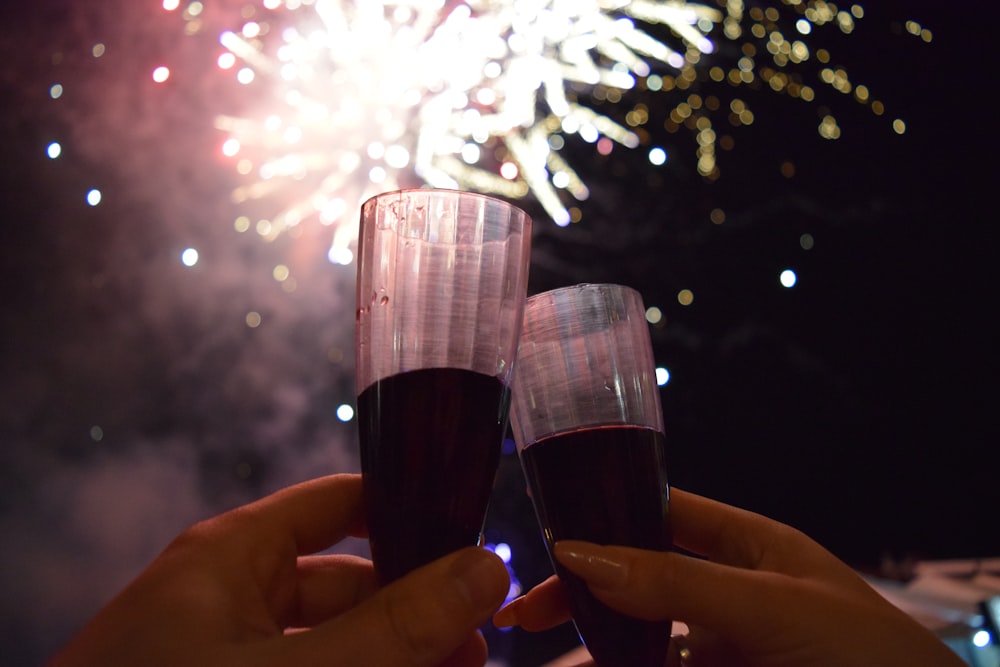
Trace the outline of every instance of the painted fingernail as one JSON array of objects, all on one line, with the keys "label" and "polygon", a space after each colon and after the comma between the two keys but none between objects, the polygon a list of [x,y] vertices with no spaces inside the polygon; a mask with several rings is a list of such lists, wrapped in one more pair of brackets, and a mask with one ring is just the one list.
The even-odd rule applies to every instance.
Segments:
[{"label": "painted fingernail", "polygon": [[505,568],[499,558],[483,549],[470,547],[454,561],[449,569],[451,580],[473,608],[480,609],[499,606],[509,586]]},{"label": "painted fingernail", "polygon": [[494,625],[499,628],[506,628],[520,625],[520,621],[518,611],[522,598],[517,598],[503,607],[494,615],[493,620]]},{"label": "painted fingernail", "polygon": [[628,567],[626,562],[616,559],[607,548],[585,542],[571,541],[557,542],[554,548],[556,559],[575,574],[586,580],[588,584],[599,588],[614,589],[622,587],[628,579]]}]

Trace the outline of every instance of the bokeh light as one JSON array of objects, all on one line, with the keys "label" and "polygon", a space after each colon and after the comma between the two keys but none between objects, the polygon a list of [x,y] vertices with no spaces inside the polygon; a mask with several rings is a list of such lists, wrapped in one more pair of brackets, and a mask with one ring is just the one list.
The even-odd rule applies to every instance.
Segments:
[{"label": "bokeh light", "polygon": [[162,83],[166,81],[170,76],[170,71],[168,67],[164,66],[158,66],[153,70],[152,74],[152,78],[154,82],[158,83]]},{"label": "bokeh light", "polygon": [[512,550],[508,544],[501,542],[495,545],[493,551],[503,562],[509,564],[512,556]]},{"label": "bokeh light", "polygon": [[667,159],[667,152],[663,149],[659,147],[654,147],[649,152],[648,158],[650,163],[655,166],[660,166],[666,163]]}]

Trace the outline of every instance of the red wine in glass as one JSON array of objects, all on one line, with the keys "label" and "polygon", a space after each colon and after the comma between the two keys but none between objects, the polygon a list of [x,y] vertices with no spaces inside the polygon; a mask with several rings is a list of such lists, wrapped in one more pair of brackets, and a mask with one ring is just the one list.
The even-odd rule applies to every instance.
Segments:
[{"label": "red wine in glass", "polygon": [[498,378],[458,368],[425,368],[401,373],[377,381],[360,393],[358,404],[361,456],[370,545],[379,583],[384,585],[425,564],[458,549],[479,544],[508,421],[509,390]]},{"label": "red wine in glass", "polygon": [[[669,522],[669,497],[664,450],[664,434],[649,427],[616,425],[578,429],[546,437],[523,447],[521,459],[532,499],[549,553],[556,541],[567,539],[582,540],[604,545],[621,545],[650,550],[668,551],[672,543]],[[670,620],[651,622],[626,616],[607,607],[590,593],[584,581],[567,571],[553,558],[553,564],[568,592],[572,614],[579,634],[599,667],[661,667],[665,664],[671,628]]]}]

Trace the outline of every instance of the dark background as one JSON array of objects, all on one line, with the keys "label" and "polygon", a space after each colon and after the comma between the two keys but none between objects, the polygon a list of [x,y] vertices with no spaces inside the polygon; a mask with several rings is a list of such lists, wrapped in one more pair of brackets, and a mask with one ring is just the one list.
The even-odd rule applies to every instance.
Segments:
[{"label": "dark background", "polygon": [[[591,99],[587,104],[620,120],[635,102],[649,106],[647,145],[602,156],[570,137],[565,154],[592,190],[579,223],[558,229],[531,198],[519,201],[536,219],[530,292],[583,281],[628,283],[665,313],[665,322],[651,328],[657,361],[672,373],[662,392],[673,484],[770,515],[801,528],[859,569],[877,573],[888,560],[999,556],[995,336],[994,87],[987,51],[997,12],[987,5],[887,2],[869,7],[852,36],[827,28],[808,37],[887,105],[884,117],[817,83],[818,101],[807,103],[761,89],[700,82],[702,93],[744,99],[756,115],[752,126],[730,127],[722,114],[712,124],[735,145],[719,154],[721,177],[709,183],[695,172],[693,136],[659,129],[679,97],[637,89],[616,105]],[[3,536],[0,653],[8,664],[39,663],[190,522],[311,476],[357,468],[355,425],[335,419],[335,406],[353,402],[353,270],[327,263],[325,228],[268,242],[232,231],[234,174],[213,155],[219,134],[210,123],[221,97],[208,58],[155,3],[110,2],[81,5],[49,0],[6,8],[0,37],[3,240],[0,261],[4,298],[0,316],[0,528]],[[550,573],[513,454],[504,457],[488,524],[488,539],[512,545],[514,574],[528,588]],[[517,664],[537,664],[574,644],[566,628],[538,638],[512,633],[490,636],[497,653]],[[826,110],[837,116],[842,138],[824,141],[815,130]],[[156,88],[147,75],[161,60],[172,64],[174,84]],[[291,267],[297,289],[288,292],[270,276],[279,262]],[[644,157],[651,144],[668,148],[668,164],[654,169]],[[184,247],[198,247],[203,260],[189,269],[177,260]],[[929,44],[905,31],[911,18],[935,33]],[[782,269],[795,269],[799,283],[787,290],[777,281]],[[83,202],[89,187],[100,187],[105,199],[93,209]],[[65,155],[50,161],[44,146],[61,140]],[[109,48],[100,60],[88,55],[98,40]],[[67,88],[58,101],[47,93],[56,80]],[[693,290],[692,305],[677,303],[680,289]],[[245,326],[249,311],[261,313],[261,327]],[[907,122],[900,136],[889,125],[898,116]],[[804,233],[816,242],[808,251],[799,244]]]}]

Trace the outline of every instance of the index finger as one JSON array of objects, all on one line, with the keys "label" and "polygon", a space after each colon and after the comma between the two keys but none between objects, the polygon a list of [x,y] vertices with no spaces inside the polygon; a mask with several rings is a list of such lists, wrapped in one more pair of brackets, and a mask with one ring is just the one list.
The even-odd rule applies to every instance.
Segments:
[{"label": "index finger", "polygon": [[230,511],[231,519],[240,520],[245,518],[259,526],[267,526],[270,531],[290,532],[299,555],[311,554],[323,550],[348,536],[362,537],[366,535],[363,516],[362,482],[360,474],[336,474],[311,480],[288,487],[243,507]]},{"label": "index finger", "polygon": [[555,574],[548,578],[502,608],[494,616],[494,625],[501,628],[518,626],[527,631],[534,632],[546,630],[571,620],[568,597],[561,581]]}]

